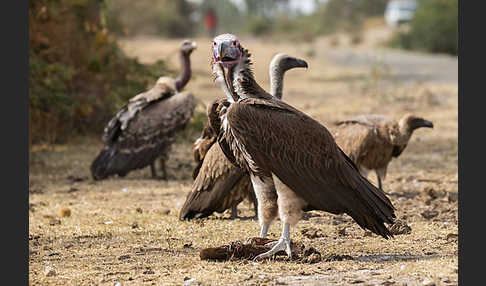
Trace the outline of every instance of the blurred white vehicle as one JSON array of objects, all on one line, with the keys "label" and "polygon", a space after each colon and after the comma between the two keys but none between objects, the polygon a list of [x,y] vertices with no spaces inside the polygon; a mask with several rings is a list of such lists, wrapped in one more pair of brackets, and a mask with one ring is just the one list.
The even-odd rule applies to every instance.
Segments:
[{"label": "blurred white vehicle", "polygon": [[416,0],[391,0],[387,4],[385,12],[385,21],[389,27],[396,27],[403,23],[409,22],[413,18],[417,5]]}]

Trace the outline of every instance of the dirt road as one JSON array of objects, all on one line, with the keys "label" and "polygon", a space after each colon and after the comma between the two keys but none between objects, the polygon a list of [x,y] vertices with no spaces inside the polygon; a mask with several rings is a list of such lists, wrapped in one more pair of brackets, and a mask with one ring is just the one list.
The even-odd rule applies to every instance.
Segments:
[{"label": "dirt road", "polygon": [[[457,285],[457,139],[458,121],[457,100],[457,57],[436,56],[388,50],[375,45],[350,46],[344,40],[336,47],[328,38],[300,44],[248,38],[241,38],[242,44],[251,50],[257,81],[268,90],[268,64],[275,53],[283,52],[307,59],[310,69],[289,71],[285,80],[284,99],[331,129],[334,121],[359,114],[379,113],[398,118],[406,112],[412,112],[434,122],[434,129],[417,130],[404,153],[390,164],[384,186],[397,210],[397,216],[411,228],[411,232],[386,240],[363,231],[347,216],[336,216],[321,212],[311,212],[292,230],[292,239],[313,247],[321,253],[323,259],[313,264],[279,259],[270,262],[235,261],[221,262],[201,261],[198,253],[202,249],[258,235],[259,224],[248,217],[253,216],[252,208],[246,201],[239,206],[241,219],[229,220],[229,213],[218,214],[200,221],[180,222],[176,216],[192,183],[190,175],[193,167],[191,148],[193,138],[177,141],[168,164],[169,182],[151,180],[149,168],[128,173],[127,177],[96,181],[90,179],[89,165],[101,147],[100,138],[79,138],[64,146],[33,145],[30,165],[29,228],[29,285],[114,285],[119,282],[123,285],[399,285]],[[197,38],[198,48],[192,56],[194,75],[187,87],[201,102],[198,110],[204,110],[204,105],[223,94],[212,81],[209,64],[209,38]],[[145,62],[166,59],[178,70],[176,53],[180,40],[138,38],[122,40],[125,51]],[[278,220],[270,230],[270,237],[278,238],[281,224]],[[369,180],[376,182],[372,173]]]}]

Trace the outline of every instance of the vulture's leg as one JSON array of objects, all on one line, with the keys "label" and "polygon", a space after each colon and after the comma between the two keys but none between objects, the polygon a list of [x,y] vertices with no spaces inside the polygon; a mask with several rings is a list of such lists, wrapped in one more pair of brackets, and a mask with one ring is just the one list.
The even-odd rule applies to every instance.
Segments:
[{"label": "vulture's leg", "polygon": [[257,218],[258,216],[258,203],[256,197],[253,201],[254,214],[254,218]]},{"label": "vulture's leg", "polygon": [[261,226],[260,237],[265,238],[271,223],[276,217],[278,213],[277,194],[271,177],[265,177],[263,180],[258,177],[252,175],[250,176],[252,184],[258,203],[258,218],[260,226]]},{"label": "vulture's leg", "polygon": [[237,218],[238,214],[238,212],[237,207],[238,203],[233,203],[233,205],[231,207],[231,214],[230,218],[233,219]]},{"label": "vulture's leg", "polygon": [[157,178],[157,176],[155,166],[155,159],[150,165],[152,178]]},{"label": "vulture's leg", "polygon": [[290,259],[292,258],[290,239],[290,224],[288,223],[283,223],[282,226],[282,234],[279,240],[275,243],[270,243],[265,246],[269,246],[273,245],[272,249],[255,257],[254,260],[256,260],[270,257],[282,250],[284,250],[287,254]]},{"label": "vulture's leg", "polygon": [[167,176],[166,163],[166,158],[162,157],[159,159],[160,163],[160,168],[162,171],[162,175],[161,179],[166,180],[167,180]]},{"label": "vulture's leg", "polygon": [[302,208],[307,204],[304,200],[300,198],[287,186],[274,175],[273,178],[278,198],[277,200],[279,216],[282,221],[282,233],[280,239],[275,243],[268,244],[267,246],[273,246],[271,250],[257,256],[254,260],[270,257],[282,250],[284,250],[290,259],[292,258],[290,232],[290,226],[296,225],[303,213]]},{"label": "vulture's leg", "polygon": [[384,190],[382,188],[382,180],[384,180],[386,175],[387,168],[385,166],[384,168],[376,169],[375,171],[378,181],[378,187],[380,190]]}]

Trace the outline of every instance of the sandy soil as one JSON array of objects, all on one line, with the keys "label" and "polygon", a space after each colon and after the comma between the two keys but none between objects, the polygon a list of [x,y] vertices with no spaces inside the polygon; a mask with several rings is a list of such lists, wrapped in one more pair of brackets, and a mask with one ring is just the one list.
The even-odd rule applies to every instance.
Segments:
[{"label": "sandy soil", "polygon": [[[309,70],[294,70],[287,73],[284,90],[284,100],[305,112],[332,130],[332,122],[359,114],[379,113],[398,118],[406,112],[413,112],[434,122],[434,129],[418,129],[401,157],[391,163],[384,187],[397,209],[397,217],[411,228],[411,232],[386,240],[364,231],[346,215],[337,216],[322,212],[309,212],[292,231],[292,239],[313,247],[321,253],[323,259],[316,263],[304,263],[278,258],[274,261],[255,262],[243,260],[223,262],[201,261],[198,254],[201,249],[225,244],[258,235],[259,227],[253,216],[252,208],[246,201],[239,206],[241,219],[229,220],[229,213],[217,214],[205,220],[185,222],[177,220],[178,212],[192,183],[190,175],[192,170],[191,140],[180,140],[175,144],[169,166],[169,182],[151,180],[149,168],[132,172],[124,178],[112,178],[98,182],[90,178],[89,165],[101,147],[100,138],[75,138],[70,144],[59,146],[34,145],[30,157],[29,238],[29,285],[38,285],[129,285],[355,285],[458,285],[457,228],[457,153],[458,132],[457,89],[457,57],[436,56],[390,50],[365,40],[363,45],[351,46],[343,36],[338,45],[325,38],[301,44],[244,38],[240,42],[252,52],[256,77],[264,88],[268,88],[268,64],[275,53],[282,52],[307,59]],[[211,78],[209,64],[209,38],[197,38],[198,48],[193,55],[194,77],[187,86],[201,102],[199,109],[222,94]],[[122,40],[124,50],[146,62],[167,58],[177,70],[177,61],[174,57],[180,40],[139,38]],[[270,228],[270,238],[279,238],[280,221]],[[369,180],[376,182],[372,173]]]}]

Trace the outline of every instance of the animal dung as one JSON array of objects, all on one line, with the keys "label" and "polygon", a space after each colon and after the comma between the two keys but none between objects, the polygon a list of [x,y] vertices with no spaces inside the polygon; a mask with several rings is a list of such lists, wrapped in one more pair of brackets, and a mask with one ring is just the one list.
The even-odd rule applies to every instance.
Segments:
[{"label": "animal dung", "polygon": [[[200,251],[200,256],[201,260],[212,260],[225,261],[232,260],[253,259],[258,255],[268,251],[273,247],[265,245],[278,240],[256,237],[252,237],[245,242],[237,241],[231,242],[228,244],[217,247],[205,248]],[[299,260],[305,263],[315,263],[321,260],[321,255],[318,251],[311,247],[306,248],[303,243],[291,241],[291,248],[293,260]],[[283,250],[276,253],[275,256],[288,256]]]}]

